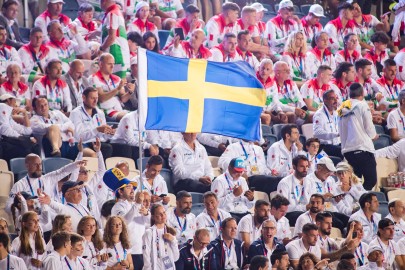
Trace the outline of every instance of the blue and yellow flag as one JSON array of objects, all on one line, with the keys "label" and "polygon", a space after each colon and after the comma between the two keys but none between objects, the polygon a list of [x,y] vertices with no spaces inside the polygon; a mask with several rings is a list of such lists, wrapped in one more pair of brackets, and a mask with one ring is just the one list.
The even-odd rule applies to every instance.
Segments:
[{"label": "blue and yellow flag", "polygon": [[248,64],[244,62],[219,63],[198,59],[184,59],[165,56],[142,49],[138,50],[139,92],[140,106],[139,110],[140,126],[148,130],[164,130],[180,132],[200,132],[218,134],[253,141],[260,141],[260,117],[265,101],[265,91]]}]

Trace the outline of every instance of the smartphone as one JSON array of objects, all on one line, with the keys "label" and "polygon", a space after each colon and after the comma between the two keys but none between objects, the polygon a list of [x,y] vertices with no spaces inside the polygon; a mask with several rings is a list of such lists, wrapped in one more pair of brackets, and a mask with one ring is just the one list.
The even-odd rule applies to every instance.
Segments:
[{"label": "smartphone", "polygon": [[159,197],[166,197],[168,195],[166,194],[163,194],[159,195]]},{"label": "smartphone", "polygon": [[270,113],[274,116],[277,116],[279,114],[275,111],[273,111]]},{"label": "smartphone", "polygon": [[253,192],[255,191],[255,187],[250,187],[249,190]]},{"label": "smartphone", "polygon": [[184,40],[185,39],[183,30],[180,26],[179,28],[174,28],[174,32],[176,36],[177,34],[180,38],[180,40]]},{"label": "smartphone", "polygon": [[345,196],[345,193],[340,194],[335,196],[332,196],[333,199],[340,196]]},{"label": "smartphone", "polygon": [[301,108],[301,109],[305,111],[308,111],[308,109],[306,105]]},{"label": "smartphone", "polygon": [[358,238],[357,237],[357,232],[356,231],[352,233],[352,239]]}]

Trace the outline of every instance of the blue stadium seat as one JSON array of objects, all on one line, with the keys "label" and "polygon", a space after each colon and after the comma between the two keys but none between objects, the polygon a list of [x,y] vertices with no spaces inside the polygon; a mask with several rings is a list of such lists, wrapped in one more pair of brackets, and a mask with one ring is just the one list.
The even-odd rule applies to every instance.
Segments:
[{"label": "blue stadium seat", "polygon": [[267,9],[268,11],[266,12],[274,12],[274,9],[272,5],[262,3],[263,7]]},{"label": "blue stadium seat", "polygon": [[329,156],[329,157],[333,162],[335,166],[340,162],[343,160],[339,157],[333,156]]},{"label": "blue stadium seat", "polygon": [[331,18],[328,16],[324,16],[326,17],[321,17],[319,22],[320,22],[323,27],[325,27],[326,24],[330,21],[331,21]]},{"label": "blue stadium seat", "polygon": [[263,136],[270,135],[272,134],[272,130],[270,126],[266,125],[261,125],[262,130],[262,134]]},{"label": "blue stadium seat", "polygon": [[195,204],[203,203],[203,195],[202,193],[194,192],[188,192],[191,194],[192,198],[192,203]]},{"label": "blue stadium seat", "polygon": [[373,191],[371,193],[375,194],[377,198],[381,205],[381,202],[387,202],[387,198],[385,194],[386,193],[381,192]]},{"label": "blue stadium seat", "polygon": [[379,138],[375,141],[373,141],[375,149],[376,150],[386,147],[390,145],[391,145],[391,139],[389,135],[383,134],[379,134]]},{"label": "blue stadium seat", "polygon": [[28,174],[27,170],[22,170],[22,171],[15,173],[14,174],[14,183],[15,183],[23,178],[25,178],[27,175]]},{"label": "blue stadium seat", "polygon": [[170,31],[168,30],[159,30],[158,32],[159,40],[160,50],[162,50],[166,44],[166,42],[170,34]]},{"label": "blue stadium seat", "polygon": [[45,174],[59,169],[68,164],[72,163],[72,160],[64,158],[60,158],[50,157],[51,158],[46,158],[42,161],[43,165],[43,170]]},{"label": "blue stadium seat", "polygon": [[274,143],[278,141],[278,138],[274,135],[263,135],[264,140],[269,143],[268,144],[269,147]]},{"label": "blue stadium seat", "polygon": [[204,204],[200,203],[196,204],[193,203],[191,210],[191,214],[192,213],[196,216],[197,216],[201,213],[202,213],[205,208],[204,209]]},{"label": "blue stadium seat", "polygon": [[277,124],[273,125],[273,133],[278,139],[279,141],[281,138],[281,129],[287,124]]},{"label": "blue stadium seat", "polygon": [[375,131],[376,129],[377,134],[385,134],[385,131],[383,126],[379,125],[374,125],[375,127]]},{"label": "blue stadium seat", "polygon": [[142,160],[142,168],[139,167],[141,167],[140,162],[141,162],[141,158],[137,158],[139,159],[136,161],[136,166],[138,170],[142,173],[145,170],[147,162],[148,162],[149,158],[150,157],[143,157]]},{"label": "blue stadium seat", "polygon": [[78,13],[79,5],[77,1],[78,0],[67,0],[69,1],[65,1],[65,3],[63,6],[62,13],[70,18],[72,21],[77,18]]},{"label": "blue stadium seat", "polygon": [[168,192],[174,194],[173,184],[172,177],[173,177],[172,173],[170,169],[163,168],[160,173],[160,174],[164,179],[166,183],[168,190]]},{"label": "blue stadium seat", "polygon": [[304,135],[300,135],[299,139],[301,143],[301,145],[302,143],[305,149],[306,137]]},{"label": "blue stadium seat", "polygon": [[388,204],[388,202],[379,202],[379,209],[378,213],[380,213],[382,218],[386,217],[389,213]]},{"label": "blue stadium seat", "polygon": [[[299,13],[301,13],[301,10],[299,6],[295,5],[293,5],[294,10],[294,14]],[[275,4],[274,7],[275,12],[278,12],[279,6],[279,4]]]},{"label": "blue stadium seat", "polygon": [[10,170],[15,174],[16,174],[22,171],[26,170],[25,162],[25,158],[14,158],[10,160]]},{"label": "blue stadium seat", "polygon": [[309,8],[310,10],[311,5],[305,4],[306,5],[301,5],[300,8],[302,13],[306,15],[309,13]]},{"label": "blue stadium seat", "polygon": [[29,41],[30,32],[30,28],[20,27],[19,28],[20,35],[22,39],[25,43],[28,43]]}]

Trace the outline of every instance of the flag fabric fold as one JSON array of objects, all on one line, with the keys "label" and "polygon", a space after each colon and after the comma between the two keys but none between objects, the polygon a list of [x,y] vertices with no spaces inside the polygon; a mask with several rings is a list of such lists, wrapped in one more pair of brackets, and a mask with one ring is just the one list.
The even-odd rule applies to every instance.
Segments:
[{"label": "flag fabric fold", "polygon": [[218,134],[253,141],[260,141],[260,117],[265,101],[265,91],[248,64],[242,61],[225,63],[213,62],[201,59],[184,59],[161,55],[144,49],[138,49],[139,91],[139,126],[149,130],[164,130],[180,132],[200,132]]}]

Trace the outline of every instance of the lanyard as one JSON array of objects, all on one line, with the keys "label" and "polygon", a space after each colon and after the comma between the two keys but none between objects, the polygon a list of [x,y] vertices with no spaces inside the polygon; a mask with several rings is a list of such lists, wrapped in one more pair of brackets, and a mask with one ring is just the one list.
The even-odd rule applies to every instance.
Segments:
[{"label": "lanyard", "polygon": [[[391,242],[391,246],[390,244],[390,239],[388,242],[388,247],[387,249],[388,253],[387,255],[388,256],[383,256],[386,258],[386,262],[388,262],[389,264],[390,259],[388,259],[392,256],[390,256],[392,253],[395,257],[395,253],[396,253],[394,248]],[[378,236],[377,239],[377,240],[382,250],[384,250],[384,255],[385,255],[385,253],[386,249],[385,250],[382,246],[382,244]]]},{"label": "lanyard", "polygon": [[224,251],[226,251],[226,255],[228,259],[228,264],[230,264],[230,259],[232,248],[232,241],[229,248],[227,247],[224,241],[223,242]]},{"label": "lanyard", "polygon": [[7,56],[7,53],[4,47],[1,49],[1,55],[4,56],[4,57],[6,61],[10,58]]},{"label": "lanyard", "polygon": [[[391,91],[391,87],[391,86],[387,84],[388,90],[390,94],[392,99],[394,100],[395,99],[393,91]],[[392,86],[394,89],[397,96],[398,96],[398,89],[396,85],[395,85],[393,86]]]},{"label": "lanyard", "polygon": [[[331,132],[332,131],[337,131],[336,124],[336,120],[337,122],[336,116],[333,117],[333,126],[332,126],[332,122],[329,116],[329,112],[327,111],[325,105],[323,108],[326,116],[328,120],[328,122],[330,125]],[[335,128],[333,128],[334,125]]]},{"label": "lanyard", "polygon": [[322,193],[323,191],[323,189],[320,183],[318,182],[316,182],[317,187],[317,191],[318,193]]},{"label": "lanyard", "polygon": [[[210,216],[209,216],[211,220],[214,227],[215,228],[216,227],[216,223],[212,217]],[[222,222],[219,212],[217,218],[219,222],[219,226]]]},{"label": "lanyard", "polygon": [[[194,270],[204,270],[205,268],[205,260],[204,258],[205,254],[203,254],[202,259],[202,263],[200,267],[200,260],[193,255],[193,264]],[[202,253],[203,253],[203,250],[199,251]]]},{"label": "lanyard", "polygon": [[92,195],[88,190],[86,186],[84,186],[84,190],[87,197],[87,206],[90,212],[92,211],[92,202],[91,197]]},{"label": "lanyard", "polygon": [[[227,174],[225,172],[225,177],[227,181],[230,193],[231,192],[233,191],[233,187],[231,187],[231,183],[229,179],[228,178]],[[239,182],[238,180],[238,184],[239,186]]]},{"label": "lanyard", "polygon": [[[31,184],[28,176],[26,176],[26,179],[28,183],[30,190],[32,194],[32,196],[35,196],[35,194]],[[38,179],[39,183],[39,187],[42,191],[42,186],[40,178]]]},{"label": "lanyard", "polygon": [[8,254],[7,257],[7,270],[11,269],[10,268],[10,254]]},{"label": "lanyard", "polygon": [[405,130],[405,125],[403,117],[402,118],[400,110],[398,107],[398,114],[401,120],[401,122],[403,126],[403,130]]},{"label": "lanyard", "polygon": [[332,249],[330,244],[328,240],[328,238],[326,238],[325,242],[322,237],[323,236],[319,236],[319,238],[323,246],[325,246],[324,242],[325,243],[326,241],[327,249],[329,253],[332,252]]},{"label": "lanyard", "polygon": [[296,59],[295,55],[294,54],[293,59],[295,64],[298,68],[300,72],[301,77],[303,74],[303,64],[302,57],[300,54],[299,59],[299,63]]},{"label": "lanyard", "polygon": [[[246,158],[246,161],[248,161],[249,154],[247,152],[242,142],[240,140],[240,144],[241,146],[243,151]],[[252,147],[253,150],[255,163],[257,164],[257,158],[255,152],[254,147]]]},{"label": "lanyard", "polygon": [[[108,90],[111,90],[110,87],[109,83],[107,81],[104,77],[102,77],[104,81],[108,88]],[[117,88],[116,87],[114,82],[111,77],[110,75],[110,79],[112,86],[113,84],[113,89]]]},{"label": "lanyard", "polygon": [[[117,263],[118,262],[120,263],[122,261],[120,257],[117,249],[116,248],[115,243],[113,246],[114,248],[114,250],[116,254]],[[123,249],[124,254],[123,259],[124,261],[126,258],[127,253],[126,249]]]},{"label": "lanyard", "polygon": [[358,247],[357,249],[356,247],[355,254],[357,257],[359,261],[359,266],[363,266],[364,264],[364,256],[362,248],[362,244],[360,243],[359,247],[360,247],[360,251],[361,259],[360,256],[359,256],[357,251]]},{"label": "lanyard", "polygon": [[97,126],[101,126],[101,124],[102,124],[100,119],[97,113],[95,116],[96,117],[97,125]]},{"label": "lanyard", "polygon": [[[157,257],[160,258],[160,240],[159,233],[156,229],[156,245],[157,253]],[[165,252],[164,256],[165,255],[167,254],[167,244],[165,240],[163,238],[164,244]],[[166,231],[166,226],[165,229]]]},{"label": "lanyard", "polygon": [[298,200],[296,201],[300,202],[301,200],[302,198],[303,200],[304,194],[304,186],[302,186],[301,194],[299,198],[298,195],[299,197],[299,190],[298,185],[294,186],[296,187],[296,197]]},{"label": "lanyard", "polygon": [[181,230],[181,232],[184,232],[186,230],[187,226],[187,216],[185,216],[185,220],[183,226],[181,224],[180,219],[175,212],[176,212],[176,209],[174,209],[174,213],[176,217],[177,221],[179,225],[179,227]]},{"label": "lanyard", "polygon": [[[73,204],[69,203],[67,203],[67,205],[74,208],[81,216],[81,217],[85,216],[79,211],[80,210],[76,208]],[[82,207],[85,211],[88,216],[89,214],[89,213],[82,205]]]},{"label": "lanyard", "polygon": [[[87,113],[83,106],[81,108],[85,116],[86,114],[88,121],[91,121],[92,119],[93,118],[89,115]],[[96,115],[97,117],[97,114]]]},{"label": "lanyard", "polygon": [[264,255],[265,256],[267,257],[268,252],[265,244],[264,241],[263,237],[261,237],[262,247]]}]

